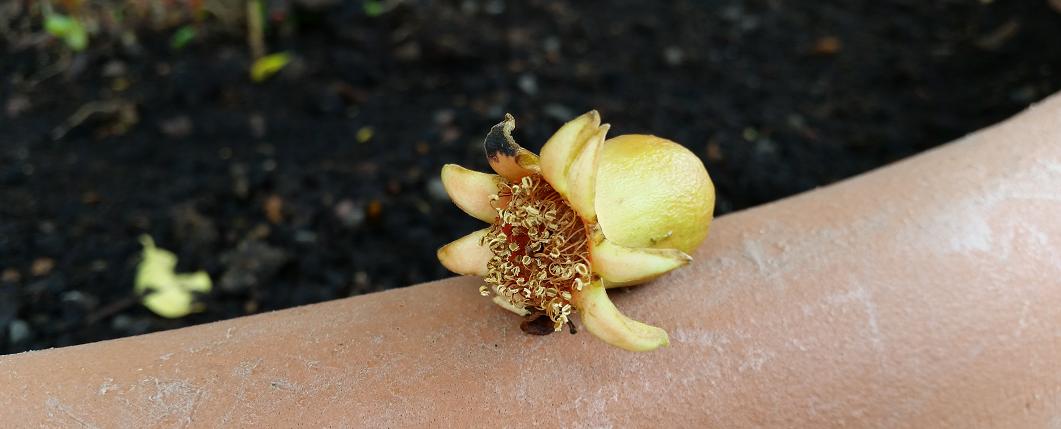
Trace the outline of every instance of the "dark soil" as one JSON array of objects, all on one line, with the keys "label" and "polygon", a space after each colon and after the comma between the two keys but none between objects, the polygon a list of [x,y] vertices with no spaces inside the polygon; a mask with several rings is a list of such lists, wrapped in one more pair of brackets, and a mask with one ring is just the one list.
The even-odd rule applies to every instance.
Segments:
[{"label": "dark soil", "polygon": [[[437,178],[441,164],[453,162],[487,171],[480,144],[488,129],[508,111],[517,116],[516,140],[535,151],[561,122],[594,107],[613,125],[611,135],[644,131],[678,140],[703,158],[717,186],[719,214],[770,201],[836,181],[929,148],[1010,116],[1061,87],[1061,15],[1039,0],[770,1],[574,2],[488,0],[453,2],[405,1],[377,16],[367,16],[360,1],[341,6],[293,7],[285,24],[270,29],[269,48],[293,52],[298,59],[269,81],[257,85],[247,78],[250,57],[240,30],[202,22],[199,37],[181,50],[169,46],[173,29],[138,29],[137,40],[94,40],[87,51],[73,56],[60,44],[40,37],[39,23],[0,36],[0,194],[0,353],[68,345],[196,324],[413,284],[450,276],[436,261],[435,248],[478,227],[447,200]],[[138,304],[132,285],[143,233],[179,254],[181,270],[206,269],[216,282],[204,312],[176,320],[160,318]],[[27,23],[24,14],[7,23]]]}]

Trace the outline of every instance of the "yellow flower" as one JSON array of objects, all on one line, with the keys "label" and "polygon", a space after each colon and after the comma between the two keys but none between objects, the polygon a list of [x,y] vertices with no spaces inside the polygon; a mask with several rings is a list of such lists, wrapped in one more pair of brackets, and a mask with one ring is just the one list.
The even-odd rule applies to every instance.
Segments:
[{"label": "yellow flower", "polygon": [[714,207],[714,188],[701,161],[684,147],[668,140],[646,135],[626,135],[604,140],[609,125],[601,123],[597,111],[591,111],[563,125],[543,146],[540,157],[517,145],[510,134],[516,125],[511,115],[491,129],[484,142],[488,162],[498,175],[475,172],[450,163],[442,169],[442,183],[458,208],[491,225],[450,243],[437,251],[441,263],[454,273],[483,276],[485,283],[479,290],[485,296],[493,295],[496,303],[518,314],[543,313],[553,321],[555,331],[562,329],[572,313],[579,312],[582,324],[593,334],[608,343],[631,351],[649,351],[668,344],[666,331],[628,318],[620,313],[607,297],[606,288],[642,283],[688,263],[692,258],[685,253],[693,250],[706,238]]}]

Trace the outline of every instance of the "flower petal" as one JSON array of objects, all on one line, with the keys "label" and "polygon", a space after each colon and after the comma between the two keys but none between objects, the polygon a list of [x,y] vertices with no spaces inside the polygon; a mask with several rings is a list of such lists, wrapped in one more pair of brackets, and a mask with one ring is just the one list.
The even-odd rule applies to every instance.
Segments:
[{"label": "flower petal", "polygon": [[575,159],[567,172],[569,191],[565,196],[568,202],[581,218],[590,223],[597,223],[595,206],[597,167],[601,158],[602,149],[606,134],[611,125],[603,124],[598,129],[597,133],[589,138],[581,152]]},{"label": "flower petal", "polygon": [[600,124],[600,117],[598,111],[592,110],[566,123],[552,135],[541,150],[542,174],[558,191],[568,189],[566,173],[569,167],[578,155],[582,147],[589,137],[595,134]]},{"label": "flower petal", "polygon": [[610,241],[605,238],[598,225],[591,233],[590,250],[593,271],[599,275],[610,284],[617,286],[624,286],[644,282],[689,263],[693,259],[688,255],[676,249],[631,248],[620,245]]},{"label": "flower petal", "polygon": [[610,126],[606,124],[601,125],[599,114],[594,110],[580,116],[562,126],[548,141],[542,148],[541,169],[544,177],[569,203],[584,220],[591,223],[596,222],[596,215],[594,206],[597,168],[605,136]]},{"label": "flower petal", "polygon": [[513,182],[518,182],[522,177],[539,172],[539,160],[538,156],[518,145],[510,135],[515,126],[515,121],[511,114],[506,114],[503,121],[492,127],[484,141],[484,147],[488,161],[493,169],[500,175]]},{"label": "flower petal", "polygon": [[495,295],[492,300],[495,304],[504,309],[512,312],[520,316],[526,316],[530,314],[530,311],[525,308],[517,307],[503,297]]},{"label": "flower petal", "polygon": [[480,244],[481,240],[490,228],[486,228],[467,235],[444,246],[437,251],[438,258],[443,265],[451,271],[458,274],[484,276],[487,272],[487,264],[493,255],[488,248]]},{"label": "flower petal", "polygon": [[650,351],[669,344],[668,334],[662,329],[633,320],[620,313],[608,297],[604,287],[599,280],[589,284],[577,294],[575,304],[578,310],[584,327],[597,337],[610,344],[631,351]]},{"label": "flower petal", "polygon": [[492,222],[497,218],[497,213],[490,201],[490,196],[498,193],[498,184],[501,180],[500,176],[473,171],[454,164],[447,164],[442,169],[441,178],[444,188],[454,203],[466,213],[485,222]]}]

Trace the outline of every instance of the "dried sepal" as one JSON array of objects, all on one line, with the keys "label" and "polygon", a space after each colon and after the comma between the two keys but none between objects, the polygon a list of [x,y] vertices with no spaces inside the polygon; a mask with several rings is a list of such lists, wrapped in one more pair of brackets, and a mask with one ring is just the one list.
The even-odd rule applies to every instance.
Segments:
[{"label": "dried sepal", "polygon": [[444,188],[454,203],[466,213],[480,220],[490,223],[496,219],[497,213],[495,207],[496,203],[490,198],[498,192],[498,185],[502,179],[498,175],[483,173],[467,169],[455,164],[447,164],[442,169],[441,178]]},{"label": "dried sepal", "polygon": [[524,177],[540,172],[538,156],[517,144],[511,134],[515,127],[515,120],[511,114],[506,114],[503,121],[492,127],[484,141],[484,149],[490,166],[500,175],[513,182],[517,182]]},{"label": "dried sepal", "polygon": [[451,271],[459,274],[485,276],[487,272],[487,265],[493,255],[489,249],[481,244],[483,238],[490,229],[482,229],[469,234],[442,247],[437,252],[437,257],[444,266]]},{"label": "dried sepal", "polygon": [[623,286],[635,284],[647,281],[687,264],[693,260],[690,256],[676,249],[630,248],[612,242],[605,237],[598,226],[591,231],[590,248],[590,254],[593,270],[608,282]]},{"label": "dried sepal", "polygon": [[594,281],[583,289],[576,297],[576,303],[583,326],[595,336],[611,345],[631,351],[649,351],[669,345],[669,337],[663,329],[645,324],[629,318],[619,312],[607,295],[604,285],[599,281]]}]

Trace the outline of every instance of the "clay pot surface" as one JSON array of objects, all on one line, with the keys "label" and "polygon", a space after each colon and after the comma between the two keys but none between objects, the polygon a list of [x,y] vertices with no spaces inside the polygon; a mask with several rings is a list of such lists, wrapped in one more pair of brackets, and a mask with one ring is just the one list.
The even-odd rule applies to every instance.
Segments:
[{"label": "clay pot surface", "polygon": [[652,353],[632,353],[607,346],[587,333],[529,336],[520,331],[518,318],[477,295],[478,279],[460,278],[173,331],[65,348],[0,357],[0,406],[5,421],[27,426],[74,427],[495,427],[499,426],[638,427],[1039,427],[1061,420],[1061,187],[1061,97],[1055,96],[1013,119],[940,148],[842,183],[718,219],[692,265],[644,286],[611,292],[618,306],[631,317],[668,330],[672,345]]}]

